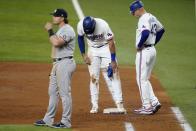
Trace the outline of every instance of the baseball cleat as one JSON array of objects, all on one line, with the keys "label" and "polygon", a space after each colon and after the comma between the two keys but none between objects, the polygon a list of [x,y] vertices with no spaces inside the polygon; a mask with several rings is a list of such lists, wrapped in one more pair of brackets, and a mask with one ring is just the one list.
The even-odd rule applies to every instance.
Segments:
[{"label": "baseball cleat", "polygon": [[50,127],[55,128],[71,128],[71,126],[68,126],[60,122],[55,124],[54,124]]},{"label": "baseball cleat", "polygon": [[95,114],[98,113],[98,108],[96,107],[92,107],[92,109],[90,111],[91,114]]},{"label": "baseball cleat", "polygon": [[142,107],[138,109],[135,109],[134,112],[135,114],[144,115],[152,115],[153,113],[153,108],[152,107],[148,108]]},{"label": "baseball cleat", "polygon": [[39,126],[46,126],[47,125],[43,120],[39,120],[35,122],[34,125]]},{"label": "baseball cleat", "polygon": [[153,111],[153,113],[159,112],[158,111],[161,107],[161,105],[158,101],[153,107],[152,105]]}]

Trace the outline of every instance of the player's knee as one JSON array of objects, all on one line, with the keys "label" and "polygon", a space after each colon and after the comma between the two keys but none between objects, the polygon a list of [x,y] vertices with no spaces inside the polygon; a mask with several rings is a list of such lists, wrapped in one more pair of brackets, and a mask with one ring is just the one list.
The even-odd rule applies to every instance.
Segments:
[{"label": "player's knee", "polygon": [[140,83],[143,85],[146,85],[147,83],[147,79],[140,79]]},{"label": "player's knee", "polygon": [[92,83],[94,83],[95,84],[97,80],[95,78],[91,78]]},{"label": "player's knee", "polygon": [[148,81],[147,77],[143,77],[139,79],[141,80],[139,81],[143,82],[147,82]]},{"label": "player's knee", "polygon": [[58,93],[56,91],[52,90],[50,90],[49,92],[48,90],[48,94],[51,98],[52,97],[58,96]]}]

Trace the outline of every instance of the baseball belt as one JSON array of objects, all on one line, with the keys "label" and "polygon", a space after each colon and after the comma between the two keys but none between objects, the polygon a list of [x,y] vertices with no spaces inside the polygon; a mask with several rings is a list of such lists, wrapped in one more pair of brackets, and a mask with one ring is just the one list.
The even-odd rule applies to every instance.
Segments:
[{"label": "baseball belt", "polygon": [[52,59],[54,63],[55,62],[60,61],[64,59],[72,59],[74,57],[72,56],[68,56],[66,57],[58,58],[54,58]]},{"label": "baseball belt", "polygon": [[144,46],[145,48],[155,46],[153,44],[147,45],[148,44],[144,44]]}]

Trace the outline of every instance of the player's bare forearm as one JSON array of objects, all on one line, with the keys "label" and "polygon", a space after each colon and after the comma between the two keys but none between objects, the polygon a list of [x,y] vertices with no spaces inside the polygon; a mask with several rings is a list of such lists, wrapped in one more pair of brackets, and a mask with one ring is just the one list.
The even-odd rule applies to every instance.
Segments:
[{"label": "player's bare forearm", "polygon": [[45,28],[49,35],[49,39],[53,46],[58,47],[62,46],[65,42],[62,38],[57,37],[53,31],[53,24],[51,22],[47,22],[45,25]]},{"label": "player's bare forearm", "polygon": [[114,73],[117,72],[118,68],[117,62],[116,61],[112,61],[111,64],[112,68]]},{"label": "player's bare forearm", "polygon": [[55,35],[54,35],[49,38],[49,39],[53,46],[58,47],[63,46],[61,45],[65,44],[65,41],[61,38],[60,38]]},{"label": "player's bare forearm", "polygon": [[116,53],[115,44],[113,39],[112,39],[108,41],[109,47],[111,54],[114,53]]},{"label": "player's bare forearm", "polygon": [[82,55],[84,61],[87,65],[91,65],[91,61],[89,57],[84,53],[80,54]]}]

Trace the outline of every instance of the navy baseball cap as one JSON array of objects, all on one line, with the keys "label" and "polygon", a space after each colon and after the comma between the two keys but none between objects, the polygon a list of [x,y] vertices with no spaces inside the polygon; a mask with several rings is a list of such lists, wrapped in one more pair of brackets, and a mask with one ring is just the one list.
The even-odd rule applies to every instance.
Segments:
[{"label": "navy baseball cap", "polygon": [[138,0],[133,2],[130,4],[130,11],[133,15],[134,13],[137,9],[143,8],[142,7],[145,5],[141,2],[143,1]]},{"label": "navy baseball cap", "polygon": [[55,9],[53,13],[51,13],[49,14],[57,17],[62,17],[67,18],[68,14],[67,13],[64,9]]}]

